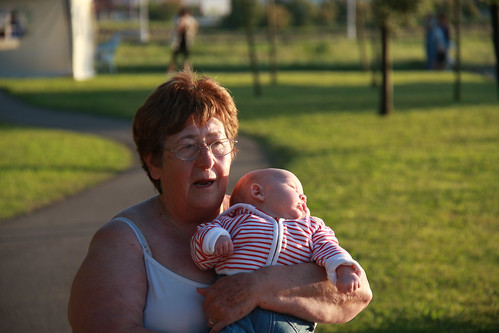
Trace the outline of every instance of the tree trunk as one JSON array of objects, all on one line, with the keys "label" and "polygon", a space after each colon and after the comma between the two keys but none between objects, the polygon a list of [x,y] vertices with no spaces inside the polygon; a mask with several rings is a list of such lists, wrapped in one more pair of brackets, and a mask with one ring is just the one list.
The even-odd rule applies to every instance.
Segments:
[{"label": "tree trunk", "polygon": [[255,96],[261,96],[261,88],[259,76],[259,68],[257,54],[256,52],[255,39],[253,28],[253,0],[245,0],[244,2],[246,10],[246,15],[244,15],[244,22],[246,33],[248,45],[248,49],[251,69],[253,74],[254,92]]},{"label": "tree trunk", "polygon": [[149,29],[148,8],[148,0],[140,0],[139,5],[139,16],[140,34],[139,32],[140,38],[140,43],[144,43],[148,42],[150,37],[149,33]]},{"label": "tree trunk", "polygon": [[276,86],[277,83],[277,59],[276,36],[276,15],[274,3],[274,0],[268,0],[267,8],[268,30],[269,55],[269,65],[271,76],[271,83]]},{"label": "tree trunk", "polygon": [[359,4],[357,7],[357,21],[358,43],[360,56],[361,60],[362,70],[367,72],[369,69],[369,62],[366,47],[365,21],[364,18],[364,10]]},{"label": "tree trunk", "polygon": [[491,4],[490,7],[491,17],[492,31],[493,31],[492,35],[495,55],[495,74],[497,89],[498,97],[499,99],[499,4],[496,2],[495,4]]},{"label": "tree trunk", "polygon": [[461,100],[461,4],[460,0],[455,0],[454,6],[455,16],[455,34],[456,54],[456,58],[454,70],[456,75],[455,76],[454,100],[459,101]]},{"label": "tree trunk", "polygon": [[353,40],[357,38],[356,23],[356,0],[347,0],[347,37],[349,40]]},{"label": "tree trunk", "polygon": [[[381,55],[380,57],[381,51],[381,44],[379,38],[378,33],[372,33],[370,41],[371,48],[372,52],[371,71],[372,76],[371,85],[373,87],[377,87],[379,83],[379,78],[378,78],[381,67]],[[381,31],[380,29],[379,32]]]},{"label": "tree trunk", "polygon": [[390,50],[390,30],[384,23],[381,27],[382,53],[381,69],[382,73],[382,81],[381,100],[379,114],[383,116],[387,116],[391,113],[393,105],[393,86],[391,77],[392,73],[391,57]]}]

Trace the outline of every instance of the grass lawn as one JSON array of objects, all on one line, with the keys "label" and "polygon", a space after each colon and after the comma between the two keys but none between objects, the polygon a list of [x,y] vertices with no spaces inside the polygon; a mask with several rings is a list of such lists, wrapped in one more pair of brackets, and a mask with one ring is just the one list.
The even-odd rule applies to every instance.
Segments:
[{"label": "grass lawn", "polygon": [[110,177],[116,173],[125,169],[131,164],[132,156],[127,148],[114,142],[89,135],[78,134],[62,131],[13,126],[0,123],[0,171],[0,221],[31,211],[80,191]]},{"label": "grass lawn", "polygon": [[342,245],[361,261],[369,275],[374,298],[370,306],[353,321],[345,325],[320,325],[318,332],[406,332],[411,331],[458,332],[496,331],[499,327],[499,258],[498,254],[499,234],[499,179],[499,107],[492,82],[479,76],[465,75],[462,103],[452,102],[452,73],[414,73],[395,73],[395,113],[387,118],[376,117],[377,92],[368,87],[369,77],[358,73],[335,73],[283,75],[285,84],[265,87],[263,99],[250,98],[250,90],[227,79],[239,104],[242,131],[257,137],[270,152],[276,166],[288,168],[295,172],[303,182],[313,214],[323,217],[336,232]]},{"label": "grass lawn", "polygon": [[[343,325],[319,325],[318,332],[427,332],[490,332],[499,330],[499,260],[498,253],[499,205],[498,179],[499,169],[499,106],[493,81],[479,75],[463,74],[462,102],[452,101],[453,74],[446,72],[398,72],[394,73],[395,93],[395,109],[392,115],[383,118],[376,115],[378,90],[370,87],[370,74],[355,72],[326,72],[282,72],[277,86],[270,85],[268,75],[262,75],[263,97],[253,97],[250,73],[220,73],[212,75],[232,91],[240,111],[241,131],[254,137],[268,150],[274,166],[292,169],[303,182],[313,214],[322,217],[336,232],[342,245],[360,261],[368,273],[374,297],[369,307],[352,321]],[[9,80],[5,84],[19,97],[45,105],[58,101],[60,108],[130,117],[156,85],[166,78],[161,74],[119,74],[100,76],[89,82],[73,82],[65,79],[35,80]],[[113,103],[96,103],[107,96]]]}]

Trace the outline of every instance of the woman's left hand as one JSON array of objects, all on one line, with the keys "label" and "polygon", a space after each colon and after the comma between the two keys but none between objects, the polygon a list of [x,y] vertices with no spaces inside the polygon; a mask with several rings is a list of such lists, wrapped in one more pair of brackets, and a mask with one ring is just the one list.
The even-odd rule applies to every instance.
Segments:
[{"label": "woman's left hand", "polygon": [[226,276],[219,279],[211,286],[204,288],[198,288],[197,290],[201,295],[205,296],[203,307],[206,318],[210,327],[212,327],[211,333],[218,332],[223,328],[235,322],[249,314],[259,303],[257,287],[258,289],[258,284],[255,278],[255,274],[247,273],[241,273],[230,276]]}]

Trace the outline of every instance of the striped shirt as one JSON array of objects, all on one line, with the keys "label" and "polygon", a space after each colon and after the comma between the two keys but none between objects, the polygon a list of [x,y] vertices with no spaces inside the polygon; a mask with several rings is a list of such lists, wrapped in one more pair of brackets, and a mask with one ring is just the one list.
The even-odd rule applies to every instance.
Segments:
[{"label": "striped shirt", "polygon": [[[289,265],[310,262],[314,262],[325,267],[332,282],[336,282],[336,268],[340,265],[352,265],[356,270],[360,270],[360,266],[352,258],[348,252],[339,246],[333,230],[325,225],[321,219],[316,217],[308,217],[301,219],[276,219],[248,204],[238,204],[231,207],[220,215],[212,222],[199,225],[197,231],[191,240],[192,258],[201,270],[215,269],[218,274],[230,275],[235,273],[252,271],[265,266],[274,265]],[[223,258],[213,255],[216,240],[222,235],[226,235],[232,239],[234,250],[232,256]]]}]

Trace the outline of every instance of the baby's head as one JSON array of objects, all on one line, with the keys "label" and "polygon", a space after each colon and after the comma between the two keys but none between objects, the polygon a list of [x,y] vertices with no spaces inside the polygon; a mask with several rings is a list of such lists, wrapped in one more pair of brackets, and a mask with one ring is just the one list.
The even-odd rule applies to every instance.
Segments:
[{"label": "baby's head", "polygon": [[309,213],[306,203],[306,198],[300,181],[294,174],[286,170],[270,168],[257,170],[247,173],[239,180],[235,186],[231,196],[231,206],[238,203],[246,203],[250,204],[272,216],[292,219],[303,218]]}]

